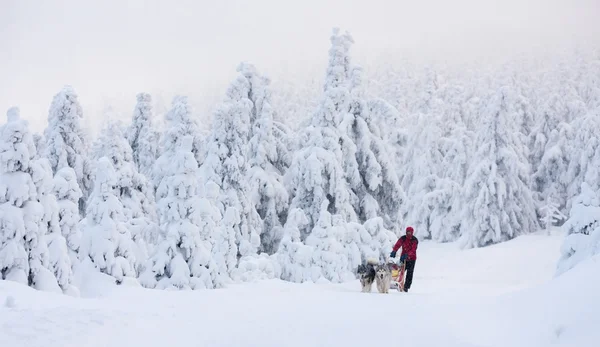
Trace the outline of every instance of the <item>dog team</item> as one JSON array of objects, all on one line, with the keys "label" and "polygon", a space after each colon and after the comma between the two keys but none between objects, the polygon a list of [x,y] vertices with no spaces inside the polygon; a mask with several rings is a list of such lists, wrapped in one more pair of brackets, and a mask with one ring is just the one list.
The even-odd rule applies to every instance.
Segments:
[{"label": "dog team", "polygon": [[[357,273],[359,277],[362,288],[362,292],[371,292],[372,285],[375,281],[378,293],[388,293],[392,282],[392,268],[394,265],[390,263],[380,264],[374,259],[369,259],[366,264],[362,264],[358,266]],[[414,235],[414,229],[410,226],[406,228],[406,235],[401,236],[396,242],[390,255],[390,258],[395,258],[397,251],[402,248],[400,262],[405,264],[406,276],[403,288],[400,289],[407,293],[412,284],[413,274],[417,256],[416,252],[418,245],[418,240]]]}]

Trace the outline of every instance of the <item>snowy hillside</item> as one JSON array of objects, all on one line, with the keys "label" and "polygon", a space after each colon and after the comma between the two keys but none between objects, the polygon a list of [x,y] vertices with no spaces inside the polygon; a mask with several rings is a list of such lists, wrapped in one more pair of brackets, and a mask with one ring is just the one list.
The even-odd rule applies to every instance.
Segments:
[{"label": "snowy hillside", "polygon": [[88,293],[94,297],[76,298],[37,291],[9,281],[0,281],[0,346],[18,346],[24,343],[28,346],[154,346],[177,345],[210,346],[293,346],[388,345],[391,338],[410,346],[565,346],[596,347],[599,338],[597,313],[600,308],[597,294],[600,289],[600,277],[590,275],[600,273],[600,257],[589,259],[574,270],[552,280],[555,261],[563,235],[530,235],[484,249],[460,251],[456,245],[439,245],[424,241],[417,264],[414,290],[410,293],[378,294],[374,288],[371,294],[360,293],[358,280],[340,284],[294,284],[277,280],[241,284],[214,291],[159,291],[125,286],[105,288],[98,282]]}]

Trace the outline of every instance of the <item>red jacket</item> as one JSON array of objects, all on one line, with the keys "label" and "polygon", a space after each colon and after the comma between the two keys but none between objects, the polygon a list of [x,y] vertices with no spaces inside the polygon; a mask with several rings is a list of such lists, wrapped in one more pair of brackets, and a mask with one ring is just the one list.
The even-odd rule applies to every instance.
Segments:
[{"label": "red jacket", "polygon": [[402,247],[401,255],[407,254],[407,260],[416,260],[417,258],[416,252],[418,245],[418,239],[414,236],[407,240],[406,235],[402,235],[398,240],[393,247],[393,252],[397,252],[400,247]]}]

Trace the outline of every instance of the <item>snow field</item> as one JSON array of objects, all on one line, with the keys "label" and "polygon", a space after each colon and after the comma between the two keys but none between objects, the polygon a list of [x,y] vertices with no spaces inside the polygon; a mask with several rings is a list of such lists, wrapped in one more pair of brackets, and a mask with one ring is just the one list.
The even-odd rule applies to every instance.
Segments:
[{"label": "snow field", "polygon": [[552,278],[562,236],[537,234],[522,237],[492,247],[463,251],[454,245],[422,242],[412,290],[408,293],[378,294],[375,285],[371,294],[361,293],[358,280],[338,284],[320,283],[297,284],[276,280],[230,285],[225,289],[190,291],[149,290],[139,287],[111,285],[108,276],[91,272],[85,280],[78,277],[82,298],[38,291],[9,281],[0,281],[0,346],[163,346],[168,345],[207,346],[373,346],[393,343],[412,346],[595,346],[600,334],[596,328],[599,319],[591,313],[600,310],[600,278],[589,275],[600,272],[599,256],[587,260],[557,278]]}]

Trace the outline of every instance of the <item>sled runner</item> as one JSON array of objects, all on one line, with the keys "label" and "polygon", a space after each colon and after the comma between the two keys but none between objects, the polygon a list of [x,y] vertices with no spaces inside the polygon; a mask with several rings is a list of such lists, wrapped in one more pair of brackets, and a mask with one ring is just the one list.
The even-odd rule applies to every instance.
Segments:
[{"label": "sled runner", "polygon": [[405,263],[401,261],[401,265],[399,265],[390,260],[392,279],[390,286],[390,289],[397,289],[398,291],[402,292],[404,291],[405,271]]}]

